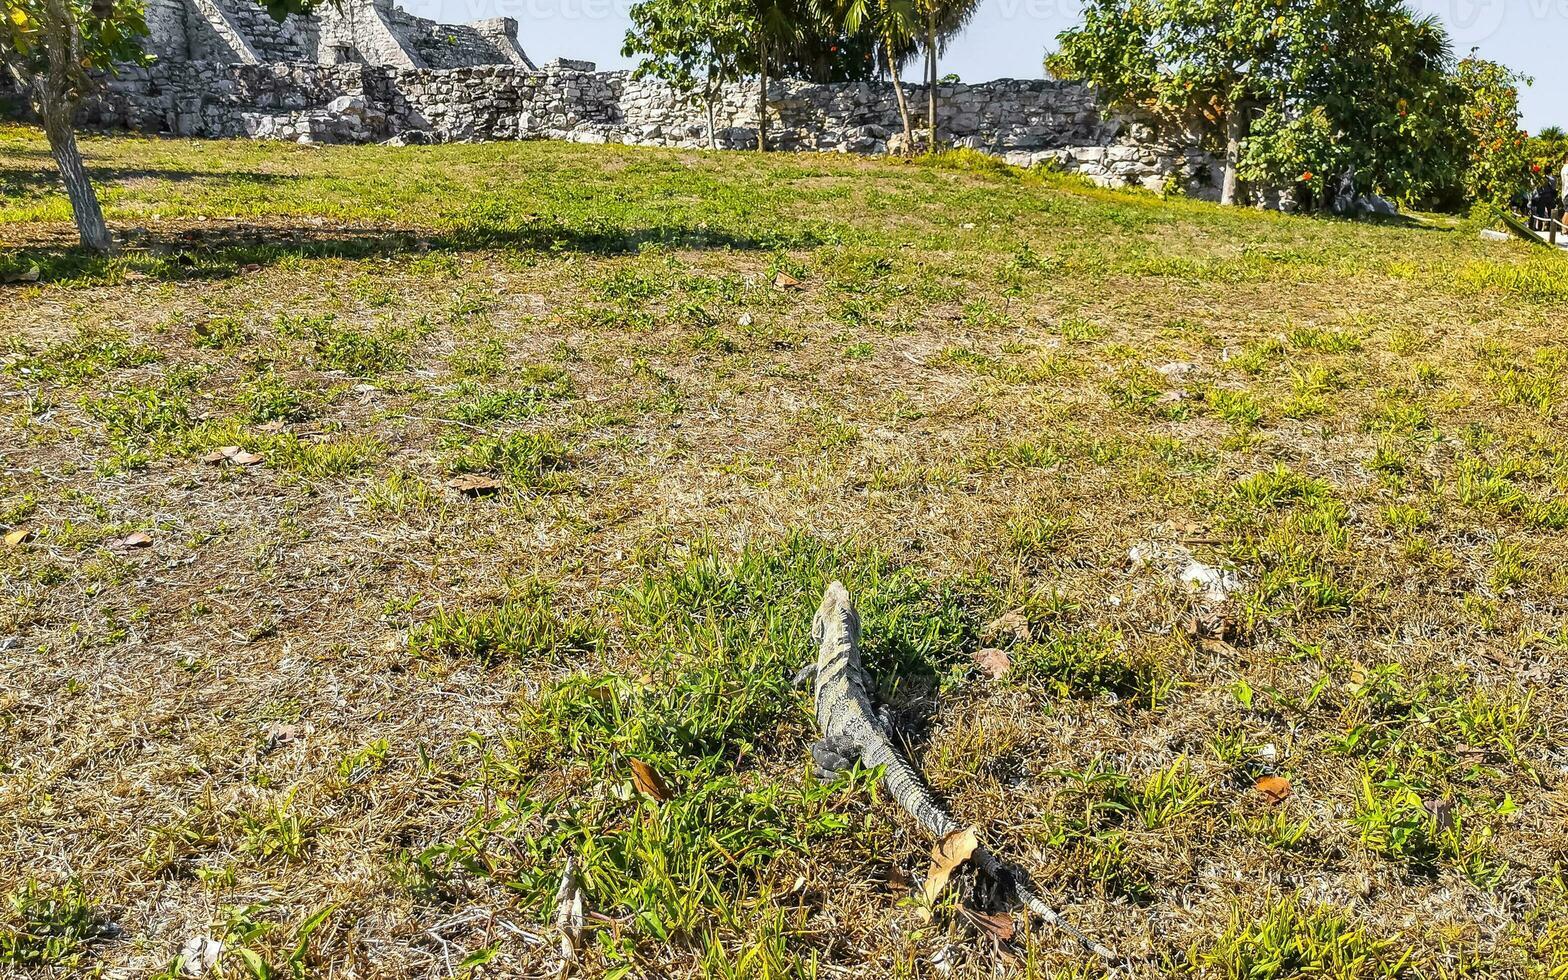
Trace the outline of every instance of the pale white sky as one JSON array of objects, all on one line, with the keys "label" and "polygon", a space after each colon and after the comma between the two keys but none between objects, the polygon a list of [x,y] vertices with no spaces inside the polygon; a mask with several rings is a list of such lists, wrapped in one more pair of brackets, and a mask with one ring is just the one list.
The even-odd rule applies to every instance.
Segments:
[{"label": "pale white sky", "polygon": [[[1525,123],[1532,131],[1548,124],[1568,125],[1568,0],[1413,0],[1415,8],[1439,15],[1449,27],[1456,51],[1463,54],[1478,46],[1482,54],[1535,77],[1535,84],[1524,92]],[[507,15],[519,20],[522,44],[537,63],[561,56],[595,61],[604,68],[629,66],[619,53],[633,0],[400,0],[413,13],[451,23]],[[1040,77],[1042,57],[1058,33],[1078,22],[1078,0],[987,0],[967,32],[955,42],[942,68],[972,82],[1001,77]]]}]

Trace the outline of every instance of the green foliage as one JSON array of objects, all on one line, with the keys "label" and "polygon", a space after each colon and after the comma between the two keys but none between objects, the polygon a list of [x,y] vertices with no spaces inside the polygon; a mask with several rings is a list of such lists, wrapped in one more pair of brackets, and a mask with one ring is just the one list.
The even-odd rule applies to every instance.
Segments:
[{"label": "green foliage", "polygon": [[1355,926],[1342,912],[1331,908],[1305,908],[1294,900],[1284,900],[1260,914],[1239,909],[1227,931],[1207,950],[1194,949],[1188,953],[1188,969],[1201,975],[1246,980],[1281,980],[1300,977],[1333,977],[1339,980],[1391,980],[1408,975],[1407,956],[1395,941],[1373,937]]},{"label": "green foliage", "polygon": [[[140,38],[146,34],[143,2],[135,0],[0,0],[0,63],[25,90],[41,79],[58,95],[67,97],[73,103],[89,92],[93,84],[91,72],[110,70],[117,64],[138,64],[147,60],[140,47]],[[65,64],[50,58],[52,49],[57,55],[63,40],[66,50],[75,57]]]},{"label": "green foliage", "polygon": [[443,439],[449,450],[446,467],[450,474],[487,473],[506,476],[525,487],[547,488],[553,485],[553,478],[569,465],[569,458],[565,447],[556,436],[546,433],[513,433],[506,436],[475,438],[456,433]]},{"label": "green foliage", "polygon": [[1519,87],[1530,82],[1528,78],[1498,63],[1479,58],[1473,54],[1458,65],[1457,81],[1465,96],[1462,112],[1464,126],[1469,136],[1470,155],[1463,178],[1466,197],[1473,202],[1495,206],[1506,205],[1517,192],[1528,188],[1531,177],[1526,138],[1520,126]]},{"label": "green foliage", "polygon": [[699,92],[710,111],[722,85],[739,80],[753,65],[755,22],[755,5],[743,0],[641,0],[630,9],[632,25],[627,32],[622,52],[625,57],[645,56],[634,71],[635,77],[653,76],[662,79],[684,94]]},{"label": "green foliage", "polygon": [[1354,168],[1359,188],[1406,200],[1430,200],[1455,193],[1468,148],[1460,115],[1464,83],[1453,74],[1451,44],[1439,21],[1414,14],[1403,0],[1223,0],[1090,0],[1083,25],[1059,35],[1060,49],[1046,64],[1057,75],[1084,78],[1100,86],[1114,102],[1182,120],[1206,122],[1210,136],[1246,135],[1237,168],[1241,178],[1292,191],[1306,207],[1328,202],[1338,176]]},{"label": "green foliage", "polygon": [[71,975],[83,966],[88,956],[91,943],[105,934],[105,927],[99,915],[75,882],[52,888],[30,880],[21,883],[7,895],[7,907],[0,916],[0,968],[13,968],[24,974],[54,969]]},{"label": "green foliage", "polygon": [[532,585],[515,597],[485,611],[438,610],[433,618],[410,635],[410,649],[418,655],[451,657],[491,664],[506,660],[572,660],[595,651],[602,640],[601,631],[580,616],[560,614],[549,591]]},{"label": "green foliage", "polygon": [[369,334],[349,329],[329,329],[321,332],[316,339],[316,359],[319,367],[343,371],[354,377],[372,377],[403,368],[407,362],[407,354],[398,337],[387,334]]},{"label": "green foliage", "polygon": [[1240,134],[1247,114],[1256,107],[1278,103],[1293,69],[1292,56],[1311,17],[1285,0],[1091,0],[1084,5],[1084,24],[1058,35],[1059,50],[1047,59],[1047,68],[1058,77],[1082,78],[1098,86],[1114,104],[1205,124],[1213,138]]}]

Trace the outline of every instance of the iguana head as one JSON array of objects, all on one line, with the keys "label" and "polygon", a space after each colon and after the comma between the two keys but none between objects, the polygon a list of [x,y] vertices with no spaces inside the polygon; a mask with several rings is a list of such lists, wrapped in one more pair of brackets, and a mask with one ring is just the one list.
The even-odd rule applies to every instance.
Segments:
[{"label": "iguana head", "polygon": [[847,627],[851,641],[858,644],[860,633],[860,622],[858,613],[848,591],[841,582],[834,581],[828,587],[813,621],[812,633],[814,642],[820,645],[826,637]]}]

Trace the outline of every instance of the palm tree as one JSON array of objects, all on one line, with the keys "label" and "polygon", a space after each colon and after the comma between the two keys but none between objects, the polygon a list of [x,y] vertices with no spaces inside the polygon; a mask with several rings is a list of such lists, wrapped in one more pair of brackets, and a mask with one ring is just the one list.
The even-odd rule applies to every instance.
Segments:
[{"label": "palm tree", "polygon": [[774,53],[788,48],[799,37],[804,12],[803,5],[795,0],[757,0],[754,10],[754,27],[757,46],[757,63],[759,75],[758,136],[757,150],[766,153],[768,142],[768,117],[770,60]]},{"label": "palm tree", "polygon": [[935,152],[937,144],[938,67],[938,53],[954,37],[965,29],[980,7],[981,0],[917,0],[923,20],[926,63],[928,143],[928,152]]},{"label": "palm tree", "polygon": [[920,33],[920,16],[916,5],[920,0],[849,0],[842,9],[842,20],[849,34],[858,34],[865,26],[874,30],[883,48],[884,61],[891,77],[903,126],[905,154],[912,155],[914,143],[913,126],[898,67],[915,53],[915,39]]}]

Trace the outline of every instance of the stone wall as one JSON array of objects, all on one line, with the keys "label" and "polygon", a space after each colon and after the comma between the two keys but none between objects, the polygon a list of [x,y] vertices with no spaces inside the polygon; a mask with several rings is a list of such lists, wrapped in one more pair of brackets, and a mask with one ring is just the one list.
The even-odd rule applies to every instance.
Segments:
[{"label": "stone wall", "polygon": [[[83,115],[91,126],[210,137],[256,136],[317,141],[474,141],[542,138],[692,148],[709,146],[706,109],[655,80],[634,80],[625,72],[593,72],[553,65],[540,72],[509,64],[439,70],[360,65],[171,63],[126,70]],[[1103,112],[1092,90],[1076,82],[1002,80],[977,85],[943,85],[939,91],[939,139],[944,143],[974,148],[1021,165],[1052,165],[1109,184],[1137,184],[1158,190],[1174,183],[1197,196],[1209,196],[1219,172],[1192,132],[1160,131],[1146,121]],[[811,84],[784,80],[771,85],[769,136],[776,149],[878,154],[901,149],[901,130],[893,89],[886,83]],[[714,145],[734,149],[756,146],[757,110],[756,84],[730,86],[715,107]],[[910,104],[924,106],[924,89],[908,86]]]}]

